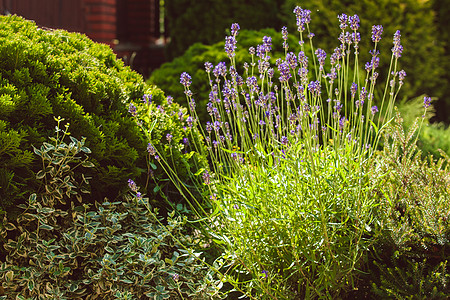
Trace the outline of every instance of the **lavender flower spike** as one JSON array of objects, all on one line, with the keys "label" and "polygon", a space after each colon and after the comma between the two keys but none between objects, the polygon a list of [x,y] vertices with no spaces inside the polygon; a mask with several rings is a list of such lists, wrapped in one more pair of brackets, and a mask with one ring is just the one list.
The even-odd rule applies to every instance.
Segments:
[{"label": "lavender flower spike", "polygon": [[382,25],[373,25],[372,28],[372,41],[376,43],[380,41],[381,40],[381,36],[383,32],[383,28]]},{"label": "lavender flower spike", "polygon": [[401,31],[397,30],[394,35],[393,42],[394,46],[392,49],[392,50],[394,57],[398,58],[401,57],[401,54],[403,50],[403,46],[400,43],[400,36],[401,38],[400,32]]},{"label": "lavender flower spike", "polygon": [[431,105],[431,101],[432,101],[431,97],[429,97],[425,96],[424,99],[424,105],[423,105],[425,109],[429,108]]},{"label": "lavender flower spike", "polygon": [[191,77],[187,72],[183,72],[180,77],[180,83],[184,85],[182,86],[189,87],[191,84]]}]

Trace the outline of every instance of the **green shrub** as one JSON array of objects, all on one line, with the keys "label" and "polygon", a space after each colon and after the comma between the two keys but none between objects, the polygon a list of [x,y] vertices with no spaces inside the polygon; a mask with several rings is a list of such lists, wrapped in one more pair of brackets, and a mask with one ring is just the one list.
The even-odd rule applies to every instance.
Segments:
[{"label": "green shrub", "polygon": [[381,233],[373,250],[373,264],[371,270],[374,293],[385,298],[408,299],[447,299],[450,295],[450,270],[449,266],[450,248],[450,159],[445,153],[441,154],[446,158],[439,159],[436,163],[430,156],[428,160],[422,160],[420,151],[416,147],[417,122],[405,133],[403,129],[402,121],[398,114],[395,125],[391,129],[386,138],[385,148],[378,157],[373,175],[380,188],[375,191],[376,200],[379,204],[375,217]]},{"label": "green shrub", "polygon": [[[259,29],[268,27],[275,28],[281,28],[278,14],[282,1],[278,0],[248,0],[244,2],[237,0],[224,1],[218,0],[198,0],[194,2],[187,0],[174,0],[165,2],[168,25],[167,25],[170,38],[170,42],[167,49],[168,56],[172,59],[183,54],[191,45],[198,42],[206,44],[212,44],[222,40],[224,33],[224,29],[229,27],[231,23],[238,22],[243,28],[250,29]],[[250,9],[252,13],[250,18],[248,14]]]},{"label": "green shrub", "polygon": [[[0,115],[2,135],[10,133],[10,143],[17,145],[24,153],[31,150],[31,145],[40,144],[50,135],[54,128],[53,116],[60,116],[72,123],[72,135],[80,140],[82,136],[87,137],[87,145],[92,151],[92,159],[96,167],[94,174],[96,184],[92,186],[93,195],[100,197],[114,197],[123,186],[123,182],[132,175],[140,175],[138,153],[145,150],[145,142],[138,128],[127,115],[126,103],[132,99],[141,98],[144,92],[145,85],[140,75],[123,66],[108,46],[92,42],[85,36],[60,30],[42,30],[33,23],[16,16],[0,16]],[[12,149],[0,153],[2,157],[1,163],[2,175],[12,179],[0,189],[2,207],[7,207],[21,199],[21,193],[16,194],[14,190],[37,190],[37,183],[30,179],[37,166],[34,162],[25,160],[20,164],[14,163],[22,154]],[[11,136],[12,132],[20,132],[20,138]]]},{"label": "green shrub", "polygon": [[[145,153],[148,140],[128,111],[130,102],[141,102],[144,93],[152,94],[155,112],[149,122],[159,118],[156,103],[169,114],[176,114],[181,108],[176,105],[168,106],[163,93],[157,88],[147,86],[140,75],[132,71],[119,60],[108,46],[93,42],[85,36],[60,30],[42,30],[33,23],[16,16],[0,16],[0,142],[0,207],[11,213],[16,210],[15,204],[25,201],[30,193],[41,190],[42,186],[35,178],[35,172],[39,171],[40,163],[31,157],[32,145],[42,144],[52,133],[54,128],[53,116],[60,116],[71,123],[72,136],[80,140],[85,137],[87,146],[92,150],[91,159],[95,166],[88,171],[93,180],[89,188],[92,196],[87,195],[82,199],[87,202],[105,198],[114,199],[126,187],[127,178],[133,178],[149,191],[160,191],[156,187],[160,182],[162,172],[157,167],[153,174],[149,171]],[[177,135],[177,143],[183,126],[181,122],[160,122],[155,128],[152,142],[157,147],[161,141],[160,136],[167,131]],[[175,160],[181,154],[174,150]],[[164,192],[169,193],[171,188],[167,188]],[[182,168],[187,168],[183,165],[176,165]]]},{"label": "green shrub", "polygon": [[[9,220],[5,217],[0,228],[0,237],[7,240],[3,245],[7,257],[0,264],[0,278],[4,291],[0,299],[66,299],[71,298],[98,299],[209,299],[217,297],[221,284],[200,258],[202,253],[194,250],[199,249],[195,238],[186,231],[186,217],[176,216],[172,212],[163,225],[156,209],[152,209],[148,199],[138,192],[134,182],[129,181],[129,187],[133,191],[122,200],[91,204],[82,203],[82,197],[89,192],[83,188],[91,179],[84,176],[76,177],[75,169],[93,167],[87,156],[91,150],[84,145],[84,139],[80,141],[69,135],[67,127],[57,132],[57,136],[33,151],[40,157],[43,167],[36,175],[45,187],[45,192],[30,195],[27,205],[20,205],[24,211],[17,219]],[[60,209],[55,205],[60,202],[67,203],[67,209]],[[70,136],[70,143],[65,142]]]}]

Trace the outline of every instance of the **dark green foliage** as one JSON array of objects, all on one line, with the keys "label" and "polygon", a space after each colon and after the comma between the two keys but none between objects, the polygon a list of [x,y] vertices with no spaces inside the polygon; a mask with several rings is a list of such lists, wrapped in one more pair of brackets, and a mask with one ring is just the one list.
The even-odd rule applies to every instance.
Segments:
[{"label": "dark green foliage", "polygon": [[[359,1],[349,0],[342,1],[326,0],[309,0],[303,1],[287,0],[283,7],[284,22],[290,29],[290,33],[296,30],[293,8],[299,4],[302,8],[311,10],[311,19],[310,29],[317,35],[314,39],[315,46],[329,51],[335,48],[340,31],[337,16],[343,13],[350,15],[357,14],[361,21],[360,31],[361,35],[361,41],[360,45],[361,55],[360,65],[370,60],[369,50],[373,48],[371,37],[371,31],[372,25],[383,25],[384,31],[379,45],[380,55],[380,79],[385,78],[389,68],[392,44],[392,37],[396,30],[400,30],[402,36],[401,43],[404,48],[402,56],[399,61],[400,69],[404,69],[407,74],[404,86],[401,90],[399,97],[413,97],[425,94],[436,97],[442,97],[446,88],[444,77],[447,72],[443,63],[445,59],[441,42],[442,37],[438,35],[437,27],[434,23],[434,13],[430,1],[410,0],[405,1],[395,0],[372,1],[368,0]],[[450,104],[450,100],[444,100]]]},{"label": "dark green foliage", "polygon": [[[7,257],[0,262],[0,276],[3,288],[0,292],[0,299],[97,299],[181,299],[210,299],[216,296],[221,284],[198,257],[202,254],[194,250],[197,245],[194,239],[186,230],[186,217],[176,217],[171,213],[163,226],[156,210],[150,207],[148,199],[135,193],[125,196],[123,201],[96,203],[94,208],[91,204],[81,204],[83,195],[89,192],[83,189],[90,179],[83,176],[76,178],[75,168],[93,167],[87,156],[90,152],[83,142],[70,136],[70,143],[63,142],[68,135],[66,129],[34,151],[40,158],[43,168],[36,174],[46,189],[30,196],[27,204],[20,205],[25,211],[16,219],[4,218],[0,228],[0,238],[8,241],[2,244],[1,252]],[[57,208],[59,203],[66,203],[67,209]]]},{"label": "dark green foliage", "polygon": [[[92,150],[91,159],[95,166],[87,175],[92,177],[90,188],[91,194],[84,197],[83,201],[91,202],[106,197],[113,200],[125,188],[127,180],[131,178],[147,188],[149,193],[161,191],[155,186],[163,184],[162,179],[167,178],[159,167],[155,170],[153,180],[148,181],[149,172],[146,157],[147,138],[128,111],[130,101],[141,102],[144,93],[154,94],[154,103],[160,104],[170,115],[177,113],[181,108],[175,104],[169,107],[162,92],[145,84],[141,76],[122,64],[108,46],[92,42],[86,36],[59,30],[41,30],[33,23],[16,16],[0,16],[0,207],[9,212],[15,209],[17,203],[24,203],[30,193],[39,190],[40,184],[35,179],[35,174],[39,169],[40,163],[31,157],[32,145],[40,145],[52,134],[55,124],[52,116],[60,116],[70,123],[72,136],[80,140],[85,137],[87,146]],[[160,137],[170,131],[175,137],[174,142],[178,143],[183,132],[183,122],[163,122],[159,119],[151,140],[156,147],[165,140]],[[155,104],[151,120],[142,124],[146,128],[161,115]],[[176,164],[176,169],[180,169],[180,177],[188,177],[188,172],[182,170],[191,168],[183,164]],[[178,161],[181,151],[170,152],[174,155],[173,161]],[[165,189],[166,194],[176,189]]]},{"label": "dark green foliage", "polygon": [[233,23],[239,23],[242,29],[259,29],[268,27],[280,30],[282,25],[279,20],[278,16],[282,1],[280,0],[250,0],[246,1],[234,0],[229,1],[215,0],[199,0],[195,1],[183,0],[165,1],[169,35],[171,40],[167,50],[169,58],[173,58],[181,55],[193,44],[198,42],[206,44],[213,44],[223,39],[226,33],[226,29]]},{"label": "dark green foliage", "polygon": [[442,45],[444,48],[444,57],[438,62],[445,71],[441,76],[445,83],[442,85],[443,93],[441,96],[441,101],[439,101],[436,119],[446,122],[447,124],[450,123],[450,115],[448,112],[450,108],[450,74],[449,69],[450,71],[450,0],[435,0],[431,1],[435,14],[436,28],[437,26],[438,45]]},{"label": "dark green foliage", "polygon": [[138,176],[139,172],[138,152],[145,151],[145,142],[138,128],[127,115],[126,102],[143,96],[145,85],[141,76],[123,65],[108,46],[94,43],[85,36],[60,30],[49,31],[40,29],[33,23],[16,16],[0,16],[0,117],[1,123],[0,134],[11,147],[1,152],[0,178],[10,178],[1,185],[0,192],[0,206],[6,208],[24,198],[23,194],[36,188],[33,172],[37,167],[27,155],[34,145],[42,143],[53,131],[55,123],[52,115],[64,117],[71,125],[72,135],[80,140],[82,136],[87,138],[87,146],[91,148],[93,162],[96,166],[92,188],[93,195],[100,197],[114,197],[130,176]]},{"label": "dark green foliage", "polygon": [[442,153],[446,157],[435,162],[431,159],[427,160],[421,160],[421,154],[416,145],[416,134],[418,123],[414,124],[408,132],[404,132],[399,115],[387,138],[388,142],[377,163],[377,170],[373,172],[382,187],[376,193],[380,203],[377,217],[381,232],[379,241],[374,248],[374,263],[371,276],[375,290],[386,296],[402,299],[444,299],[450,296],[450,279],[448,261],[450,254],[450,188],[449,157]]}]

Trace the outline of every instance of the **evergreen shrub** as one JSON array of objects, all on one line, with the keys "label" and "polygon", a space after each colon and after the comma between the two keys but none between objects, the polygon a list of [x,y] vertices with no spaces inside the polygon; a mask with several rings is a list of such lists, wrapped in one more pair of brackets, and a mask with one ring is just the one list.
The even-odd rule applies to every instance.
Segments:
[{"label": "evergreen shrub", "polygon": [[[14,211],[16,203],[23,203],[30,193],[41,190],[42,186],[35,178],[35,174],[39,169],[40,163],[32,157],[32,147],[41,144],[52,134],[55,124],[52,116],[59,116],[70,122],[72,136],[80,140],[85,136],[87,145],[92,151],[91,160],[95,167],[90,169],[88,175],[92,177],[90,188],[92,196],[83,197],[84,201],[93,201],[106,197],[113,199],[124,189],[129,178],[134,178],[138,182],[145,182],[150,174],[145,156],[148,139],[128,111],[131,101],[140,102],[144,94],[154,94],[153,101],[166,108],[168,113],[177,112],[181,109],[176,105],[167,106],[164,94],[156,88],[147,86],[141,76],[122,63],[107,45],[95,43],[83,35],[60,30],[43,30],[34,23],[17,16],[0,16],[0,207],[9,212]],[[153,134],[160,134],[164,131],[177,132],[182,129],[181,123],[159,123]],[[155,181],[151,181],[147,186],[152,192],[160,178],[156,177],[161,173],[156,169]],[[160,141],[154,141],[155,146]]]}]

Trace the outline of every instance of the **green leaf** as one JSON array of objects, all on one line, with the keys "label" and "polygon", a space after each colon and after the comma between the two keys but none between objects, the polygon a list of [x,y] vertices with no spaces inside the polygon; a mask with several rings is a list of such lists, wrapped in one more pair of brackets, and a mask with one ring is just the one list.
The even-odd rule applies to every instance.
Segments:
[{"label": "green leaf", "polygon": [[36,175],[36,179],[40,180],[41,179],[45,177],[46,173],[42,170],[40,170]]},{"label": "green leaf", "polygon": [[154,193],[156,193],[160,190],[160,186],[158,185],[156,186],[155,187],[153,190]]},{"label": "green leaf", "polygon": [[41,229],[46,230],[52,230],[55,228],[47,224],[42,224],[38,227]]},{"label": "green leaf", "polygon": [[35,281],[31,280],[29,281],[28,282],[28,286],[27,284],[29,291],[33,291],[34,289],[34,285],[35,287],[34,282]]},{"label": "green leaf", "polygon": [[4,226],[7,231],[11,231],[16,229],[16,226],[15,225],[11,223],[8,223],[5,225]]},{"label": "green leaf", "polygon": [[203,173],[205,170],[206,169],[202,168],[200,169],[193,175],[197,176]]},{"label": "green leaf", "polygon": [[83,146],[81,149],[81,151],[85,153],[90,154],[91,152],[90,148]]},{"label": "green leaf", "polygon": [[12,281],[14,277],[14,272],[12,271],[8,271],[5,275],[5,276],[7,283],[8,281]]},{"label": "green leaf", "polygon": [[173,261],[171,259],[167,258],[165,258],[165,262],[171,265],[172,266],[173,265]]},{"label": "green leaf", "polygon": [[91,168],[91,167],[95,167],[95,166],[92,162],[88,161],[83,161],[81,165],[84,167]]}]

